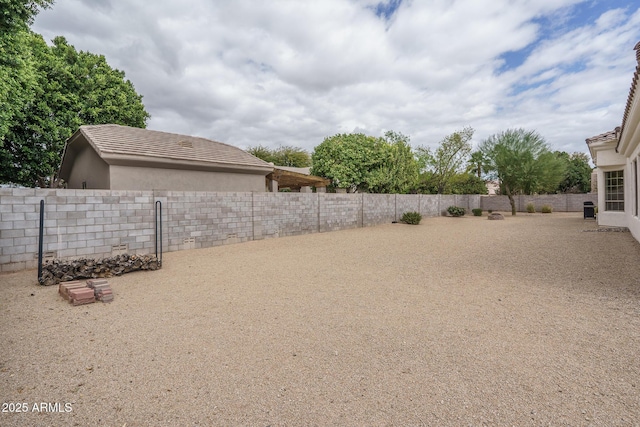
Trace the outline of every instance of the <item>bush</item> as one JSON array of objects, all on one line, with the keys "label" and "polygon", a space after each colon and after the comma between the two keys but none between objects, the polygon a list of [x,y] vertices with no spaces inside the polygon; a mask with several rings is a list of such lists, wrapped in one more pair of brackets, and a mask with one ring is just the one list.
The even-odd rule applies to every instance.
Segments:
[{"label": "bush", "polygon": [[552,213],[553,207],[549,205],[543,205],[541,208],[541,212],[544,213]]},{"label": "bush", "polygon": [[535,207],[533,203],[528,203],[526,206],[526,211],[529,213],[535,213]]},{"label": "bush", "polygon": [[408,224],[417,225],[419,224],[422,218],[421,214],[417,212],[406,212],[402,215],[401,222]]},{"label": "bush", "polygon": [[482,209],[480,208],[474,208],[476,209],[472,209],[472,212],[474,216],[482,216]]},{"label": "bush", "polygon": [[460,217],[464,215],[466,213],[464,208],[455,206],[451,206],[447,208],[447,211],[451,216],[456,217]]},{"label": "bush", "polygon": [[493,213],[493,211],[494,210],[490,209],[488,211],[489,214]]}]

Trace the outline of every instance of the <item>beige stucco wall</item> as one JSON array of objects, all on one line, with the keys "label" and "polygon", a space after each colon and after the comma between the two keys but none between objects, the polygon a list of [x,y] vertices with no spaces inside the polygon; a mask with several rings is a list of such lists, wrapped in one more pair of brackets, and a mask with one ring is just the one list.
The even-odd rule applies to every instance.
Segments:
[{"label": "beige stucco wall", "polygon": [[265,192],[265,174],[251,174],[171,169],[166,169],[143,167],[122,166],[110,165],[110,189],[115,190],[159,190],[182,191],[199,191],[216,192],[220,191]]},{"label": "beige stucco wall", "polygon": [[615,151],[615,144],[611,144],[611,146],[606,150],[598,151],[597,154],[596,165],[597,163],[598,168],[605,168],[611,166],[620,166],[619,169],[627,162],[624,156],[616,152]]},{"label": "beige stucco wall", "polygon": [[[624,211],[605,211],[605,193],[606,189],[605,180],[605,172],[619,170],[624,170],[624,176],[625,188],[629,173],[623,163],[623,165],[604,167],[598,167],[598,188],[602,189],[598,193],[598,210],[597,219],[598,225],[604,226],[621,227],[626,227],[627,225],[626,215]],[[625,190],[625,210],[627,209],[629,201],[626,189]]]},{"label": "beige stucco wall", "polygon": [[[635,212],[636,202],[640,211],[640,204],[637,199],[640,192],[640,123],[633,134],[633,139],[630,141],[629,148],[633,150],[627,159],[627,163],[624,175],[629,177],[625,179],[625,209],[627,226],[635,238],[640,242],[640,212]],[[639,172],[637,177],[634,168],[634,160],[637,160]]]},{"label": "beige stucco wall", "polygon": [[86,180],[86,189],[109,189],[109,167],[86,142],[85,144],[77,144],[76,160],[70,174],[67,187],[70,189],[82,189],[82,183]]}]

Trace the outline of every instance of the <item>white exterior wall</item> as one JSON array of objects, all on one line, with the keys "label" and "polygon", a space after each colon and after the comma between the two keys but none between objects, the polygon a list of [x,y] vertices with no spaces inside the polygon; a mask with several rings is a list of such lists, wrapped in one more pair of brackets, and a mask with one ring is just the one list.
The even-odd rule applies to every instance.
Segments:
[{"label": "white exterior wall", "polygon": [[[640,241],[640,219],[638,213],[634,211],[640,191],[640,164],[638,165],[638,177],[635,177],[633,160],[636,159],[640,162],[640,144],[638,144],[631,157],[627,159],[627,163],[625,171],[625,214],[626,225],[636,240]],[[626,179],[627,175],[630,179]]]},{"label": "white exterior wall", "polygon": [[[612,140],[605,143],[601,143],[591,148],[595,151],[595,156],[594,160],[597,165],[597,171],[598,205],[597,221],[599,226],[626,227],[627,225],[626,211],[628,203],[628,198],[626,186],[629,174],[626,165],[627,161],[625,157],[615,151],[616,140]],[[606,188],[605,181],[605,173],[611,171],[617,171],[624,170],[625,193],[625,211],[605,211]]]},{"label": "white exterior wall", "polygon": [[[597,221],[599,226],[623,227],[627,226],[626,212],[628,203],[628,198],[626,185],[628,174],[627,168],[623,165],[608,167],[604,168],[598,167],[598,188],[602,190],[598,192],[598,208]],[[605,172],[610,171],[615,171],[624,169],[625,195],[625,211],[606,211],[605,208],[606,187],[605,182]]]}]

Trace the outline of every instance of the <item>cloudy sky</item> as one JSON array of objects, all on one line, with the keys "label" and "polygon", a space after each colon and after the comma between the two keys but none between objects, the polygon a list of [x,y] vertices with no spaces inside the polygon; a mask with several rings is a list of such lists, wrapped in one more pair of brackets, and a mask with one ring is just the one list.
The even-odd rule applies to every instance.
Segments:
[{"label": "cloudy sky", "polygon": [[640,39],[640,7],[635,0],[329,0],[233,0],[56,0],[54,7],[39,14],[32,29],[49,40],[60,34],[78,49],[105,55],[110,66],[123,70],[135,86],[151,116],[147,128],[205,137],[242,147],[292,145],[311,151],[326,137],[339,133],[361,132],[378,136],[391,129],[410,136],[412,145],[436,146],[443,137],[466,126],[475,128],[474,145],[496,132],[515,127],[538,130],[555,150],[587,152],[584,139],[620,126],[636,62],[633,47]]}]

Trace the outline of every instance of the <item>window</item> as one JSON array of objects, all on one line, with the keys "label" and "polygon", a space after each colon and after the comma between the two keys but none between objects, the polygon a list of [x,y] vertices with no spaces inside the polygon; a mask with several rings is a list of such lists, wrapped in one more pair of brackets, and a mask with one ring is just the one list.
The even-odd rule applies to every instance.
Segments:
[{"label": "window", "polygon": [[623,174],[623,170],[618,171],[613,171],[605,172],[605,210],[610,211],[624,211],[624,195]]}]

